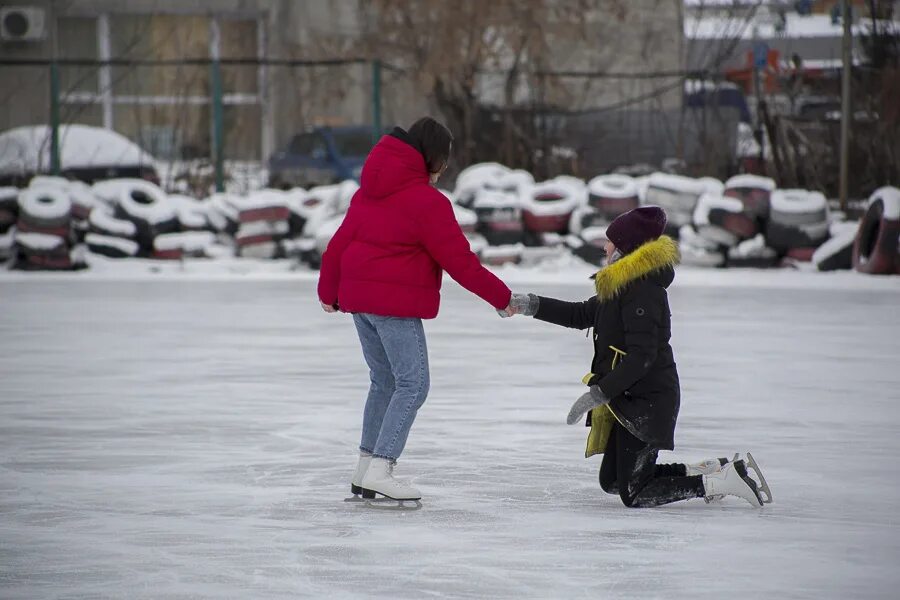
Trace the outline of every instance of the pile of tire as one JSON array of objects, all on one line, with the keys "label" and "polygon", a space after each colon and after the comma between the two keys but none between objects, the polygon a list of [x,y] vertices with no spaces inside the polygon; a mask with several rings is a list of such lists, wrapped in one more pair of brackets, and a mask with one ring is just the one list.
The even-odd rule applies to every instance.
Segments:
[{"label": "pile of tire", "polygon": [[900,189],[893,187],[881,187],[870,196],[865,214],[859,226],[858,233],[853,246],[852,255],[853,268],[859,272],[871,274],[900,274]]},{"label": "pile of tire", "polygon": [[222,236],[231,238],[236,234],[239,226],[239,212],[238,205],[240,201],[239,197],[230,193],[218,192],[207,197],[203,202],[207,218],[213,230]]},{"label": "pile of tire", "polygon": [[523,243],[525,236],[522,218],[522,203],[520,198],[515,192],[500,191],[488,189],[481,189],[476,195],[471,207],[477,215],[477,225],[476,229],[492,246],[509,245]]},{"label": "pile of tire", "polygon": [[476,163],[462,170],[457,177],[456,184],[453,194],[456,203],[465,208],[471,208],[478,193],[482,190],[494,185],[510,171],[510,169],[498,163],[491,162],[489,163]]},{"label": "pile of tire", "polygon": [[682,226],[692,223],[694,214],[699,198],[705,193],[716,190],[711,190],[710,182],[683,176],[664,173],[654,173],[647,179],[647,187],[643,203],[649,205],[655,205],[664,209],[667,215],[667,234],[677,238]]},{"label": "pile of tire", "polygon": [[525,230],[532,234],[538,234],[551,233],[564,234],[568,232],[570,220],[576,208],[584,204],[585,187],[582,181],[567,177],[552,180],[536,184],[529,189],[527,194],[523,197],[522,208],[523,223]]},{"label": "pile of tire", "polygon": [[771,194],[768,218],[765,224],[764,233],[767,246],[771,247],[781,256],[785,257],[788,263],[795,262],[810,262],[816,249],[828,239],[830,218],[826,199],[822,193],[799,189],[776,189]]},{"label": "pile of tire", "polygon": [[768,219],[771,194],[776,190],[776,184],[773,179],[751,174],[740,174],[732,177],[725,182],[724,195],[730,197],[738,199],[743,203],[745,212],[753,216],[761,223]]},{"label": "pile of tire", "polygon": [[239,224],[235,237],[236,250],[237,256],[264,259],[280,258],[285,256],[282,240],[287,239],[290,232],[290,211],[284,192],[268,189],[253,193],[238,201],[238,216]]},{"label": "pile of tire", "polygon": [[14,268],[26,270],[71,270],[85,268],[83,247],[77,245],[72,229],[72,202],[65,188],[60,182],[38,181],[36,185],[31,185],[18,194],[18,215],[14,237],[15,253]]}]

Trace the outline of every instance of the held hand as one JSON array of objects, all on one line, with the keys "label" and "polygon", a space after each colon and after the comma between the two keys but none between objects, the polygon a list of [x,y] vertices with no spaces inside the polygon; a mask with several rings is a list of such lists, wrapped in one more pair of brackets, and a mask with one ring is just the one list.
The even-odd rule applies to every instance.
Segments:
[{"label": "held hand", "polygon": [[332,305],[326,304],[320,301],[320,303],[323,309],[326,313],[333,313],[338,312],[338,309],[336,305]]},{"label": "held hand", "polygon": [[517,314],[528,316],[534,316],[539,308],[539,297],[533,294],[525,294],[513,293],[511,297],[510,302],[506,309],[497,311],[501,317],[510,317]]},{"label": "held hand", "polygon": [[610,403],[610,401],[600,389],[598,385],[592,385],[587,393],[578,398],[572,406],[567,417],[567,424],[571,425],[581,420],[588,411],[599,406]]}]

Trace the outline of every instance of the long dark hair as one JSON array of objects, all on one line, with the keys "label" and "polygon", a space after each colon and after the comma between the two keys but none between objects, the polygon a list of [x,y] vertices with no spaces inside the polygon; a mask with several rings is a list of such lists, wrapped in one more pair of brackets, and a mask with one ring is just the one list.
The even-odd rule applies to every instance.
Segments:
[{"label": "long dark hair", "polygon": [[453,139],[451,132],[441,123],[430,117],[423,117],[415,122],[408,130],[408,134],[415,146],[423,156],[429,173],[437,173],[445,166],[449,159],[451,146]]}]

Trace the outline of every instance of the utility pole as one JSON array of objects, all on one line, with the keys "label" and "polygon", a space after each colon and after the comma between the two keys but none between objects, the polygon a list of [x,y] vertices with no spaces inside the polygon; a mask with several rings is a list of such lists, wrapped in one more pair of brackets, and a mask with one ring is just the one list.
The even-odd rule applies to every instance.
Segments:
[{"label": "utility pole", "polygon": [[51,49],[52,53],[50,67],[50,124],[51,128],[50,151],[50,171],[52,175],[59,176],[61,171],[59,130],[60,126],[60,94],[59,73],[57,61],[58,57],[58,38],[57,19],[54,12],[52,19],[51,32],[52,32]]},{"label": "utility pole", "polygon": [[840,159],[840,172],[839,195],[841,210],[846,213],[848,201],[849,152],[850,122],[852,118],[850,89],[851,83],[852,59],[852,21],[850,10],[849,0],[842,0],[843,37],[842,44],[842,110]]},{"label": "utility pole", "polygon": [[381,108],[382,108],[381,99],[381,74],[382,68],[381,61],[377,59],[372,62],[372,87],[371,91],[372,109],[372,140],[373,146],[381,137],[383,132]]}]

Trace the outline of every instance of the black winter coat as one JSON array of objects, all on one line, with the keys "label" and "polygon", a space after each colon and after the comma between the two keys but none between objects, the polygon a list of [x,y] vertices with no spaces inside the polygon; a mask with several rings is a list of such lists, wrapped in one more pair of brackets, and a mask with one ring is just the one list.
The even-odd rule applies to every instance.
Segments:
[{"label": "black winter coat", "polygon": [[[670,238],[664,236],[641,247],[600,271],[596,276],[598,295],[583,302],[569,302],[540,296],[538,311],[535,318],[562,326],[578,329],[594,328],[594,354],[589,385],[596,384],[611,401],[610,407],[620,423],[634,435],[652,447],[669,450],[674,449],[674,431],[680,404],[679,380],[671,346],[671,316],[666,291],[674,278],[674,266],[678,259],[677,247]],[[624,356],[618,356],[614,348],[624,351]]]}]

